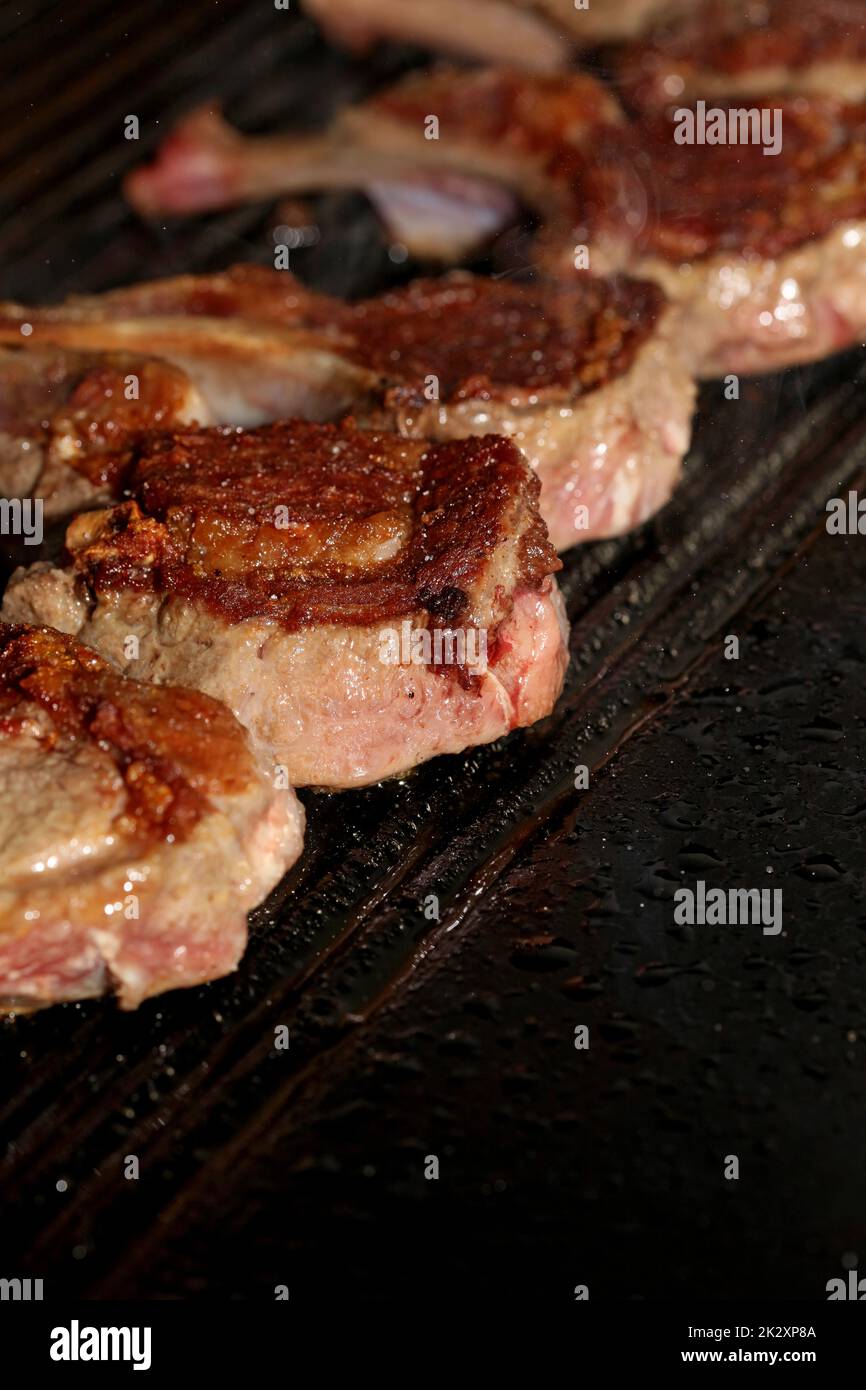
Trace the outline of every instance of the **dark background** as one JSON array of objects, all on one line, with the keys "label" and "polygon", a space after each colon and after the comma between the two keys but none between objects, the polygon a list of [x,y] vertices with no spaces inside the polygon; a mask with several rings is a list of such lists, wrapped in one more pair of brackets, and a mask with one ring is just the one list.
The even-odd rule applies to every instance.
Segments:
[{"label": "dark background", "polygon": [[[288,1284],[292,1300],[468,1305],[490,1298],[555,1307],[587,1283],[592,1298],[825,1298],[825,1284],[866,1250],[863,1057],[866,1046],[866,964],[864,719],[866,538],[826,535],[825,501],[865,482],[865,361],[854,355],[744,386],[737,403],[705,386],[685,482],[672,505],[641,534],[571,552],[562,579],[574,625],[568,689],[550,721],[490,748],[426,765],[404,783],[335,797],[304,794],[310,825],[306,856],[254,922],[249,952],[235,978],[151,1002],[129,1017],[98,1001],[0,1023],[0,1116],[4,1157],[0,1275],[43,1277],[47,1297],[272,1299],[275,1284]],[[261,207],[165,226],[140,224],[119,198],[119,179],[189,107],[212,95],[248,131],[316,126],[333,107],[391,77],[419,56],[395,48],[358,63],[327,49],[308,22],[263,0],[200,3],[7,5],[2,12],[0,293],[28,300],[250,259],[272,264],[275,210]],[[321,239],[291,261],[306,284],[338,293],[367,293],[418,268],[394,265],[365,200],[335,195],[310,203]],[[758,927],[676,927],[672,893],[701,877],[713,885],[783,889],[784,935],[765,938]],[[576,764],[592,767],[589,791],[573,790]],[[723,659],[724,635],[739,635],[740,660]],[[126,114],[141,120],[139,143],[123,140]],[[274,1051],[274,1028],[290,1027],[289,1051]],[[590,1027],[590,1050],[574,1050],[576,1025]],[[424,917],[426,895],[439,896],[440,922]],[[424,1180],[425,1156],[439,1157],[439,1181]],[[126,1155],[140,1159],[139,1181],[123,1178]],[[739,1181],[722,1176],[730,1154],[740,1157]]]}]

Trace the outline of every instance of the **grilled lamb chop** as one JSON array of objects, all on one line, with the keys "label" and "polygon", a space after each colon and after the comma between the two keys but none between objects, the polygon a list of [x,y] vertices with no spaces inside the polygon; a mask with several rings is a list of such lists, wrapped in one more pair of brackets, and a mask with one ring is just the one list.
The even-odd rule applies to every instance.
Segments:
[{"label": "grilled lamb chop", "polygon": [[[671,331],[670,314],[662,296],[652,284],[575,276],[567,283],[530,285],[458,274],[422,281],[351,307],[341,324],[358,342],[360,355],[389,382],[378,407],[358,413],[364,424],[430,440],[456,439],[496,432],[516,440],[541,479],[540,510],[558,550],[583,541],[622,534],[643,523],[668,501],[680,477],[683,456],[689,445],[695,387]],[[435,382],[435,400],[424,382]]]},{"label": "grilled lamb chop", "polygon": [[[866,329],[866,105],[816,98],[775,98],[784,133],[782,150],[767,157],[759,144],[679,144],[668,113],[627,123],[606,90],[582,74],[532,77],[507,72],[442,70],[430,76],[412,77],[339,118],[330,135],[319,138],[315,188],[328,183],[326,146],[333,145],[342,172],[354,165],[360,187],[373,167],[380,208],[389,159],[396,174],[411,167],[411,179],[388,209],[392,232],[408,245],[462,254],[475,214],[464,224],[441,216],[442,206],[414,197],[425,172],[431,189],[456,175],[476,178],[473,208],[484,199],[484,190],[505,182],[541,213],[545,226],[537,247],[542,263],[559,277],[574,266],[576,248],[588,248],[594,273],[623,272],[657,281],[678,307],[678,335],[702,376],[765,371],[821,357],[860,341]],[[306,154],[293,166],[297,142],[274,140],[264,149],[248,141],[250,159],[259,163],[259,190],[265,159],[271,159],[271,190],[301,187],[309,168]],[[140,172],[152,195],[183,180],[181,167],[158,162],[153,170]],[[226,183],[237,188],[242,156],[236,145]],[[440,139],[425,139],[425,120],[440,112]]]},{"label": "grilled lamb chop", "polygon": [[114,493],[134,451],[148,431],[212,422],[208,408],[186,375],[168,362],[127,354],[96,354],[37,347],[30,350],[0,350],[0,495],[7,498],[40,497],[47,521],[65,516],[78,507],[108,501]]},{"label": "grilled lamb chop", "polygon": [[823,95],[854,102],[866,99],[866,7],[861,0],[824,0],[817,5],[811,0],[749,0],[735,5],[729,0],[698,0],[690,9],[668,19],[645,37],[623,46],[613,60],[620,87],[629,104],[635,107],[663,107],[669,104],[723,98],[737,106],[746,95],[768,100],[774,95]]},{"label": "grilled lamb chop", "polygon": [[[12,576],[2,611],[9,620],[39,620],[75,634],[121,668],[162,683],[181,681],[226,702],[295,786],[353,787],[401,774],[428,758],[494,740],[549,713],[558,695],[567,663],[565,622],[553,574],[559,566],[537,511],[538,481],[513,443],[495,436],[432,446],[342,426],[291,423],[245,432],[220,429],[168,437],[139,463],[130,481],[133,501],[76,518],[66,536],[72,563],[63,570],[40,565]],[[124,656],[131,635],[139,640],[138,660]]]},{"label": "grilled lamb chop", "polygon": [[258,762],[240,725],[223,705],[195,691],[156,687],[118,676],[102,658],[72,638],[42,627],[0,626],[0,1009],[16,1012],[116,991],[122,1008],[131,1009],[150,996],[220,977],[235,968],[246,943],[246,913],[268,893],[302,851],[303,812],[292,791],[275,789],[272,770]]},{"label": "grilled lamb chop", "polygon": [[297,190],[347,189],[364,188],[387,222],[399,212],[400,225],[406,227],[406,241],[419,256],[445,260],[462,258],[517,215],[518,201],[507,188],[466,174],[458,168],[439,168],[434,182],[419,164],[412,146],[403,154],[399,148],[360,145],[337,128],[322,135],[243,137],[225,122],[217,111],[208,106],[194,111],[181,120],[159,148],[154,163],[131,171],[123,186],[128,199],[142,215],[178,215],[216,210],[242,203],[263,201]]},{"label": "grilled lamb chop", "polygon": [[253,425],[296,414],[318,419],[345,411],[371,380],[371,374],[334,356],[331,342],[323,343],[319,328],[330,313],[331,300],[308,292],[291,276],[253,266],[240,266],[209,276],[185,276],[131,286],[99,295],[70,297],[60,305],[36,308],[10,302],[0,303],[0,342],[31,348],[48,345],[85,351],[149,353],[172,364],[188,377],[197,394],[202,423]]},{"label": "grilled lamb chop", "polygon": [[[551,176],[550,166],[562,147],[593,143],[600,128],[625,121],[617,99],[593,78],[579,73],[527,76],[505,69],[460,70],[446,67],[411,75],[361,105],[340,110],[331,129],[314,134],[243,137],[212,108],[200,108],[183,119],[158,150],[154,162],[131,172],[124,185],[128,198],[143,215],[204,212],[290,193],[363,187],[395,235],[419,257],[451,261],[470,253],[517,215],[520,200],[547,217],[559,206],[571,207],[570,192]],[[439,120],[438,138],[427,138],[429,116]]]},{"label": "grilled lamb chop", "polygon": [[527,70],[548,71],[568,66],[573,49],[639,33],[661,13],[671,9],[672,0],[593,0],[589,6],[579,8],[573,0],[305,0],[306,9],[315,17],[329,38],[356,51],[365,51],[379,38],[407,41],[435,50],[459,54],[491,63],[504,63]]},{"label": "grilled lamb chop", "polygon": [[[561,274],[573,264],[575,247],[587,246],[595,273],[622,271],[658,282],[679,308],[679,334],[702,376],[768,370],[821,357],[860,340],[866,327],[866,252],[866,107],[821,99],[778,99],[784,133],[782,152],[766,157],[760,145],[677,144],[674,123],[666,113],[630,123],[611,111],[608,90],[599,89],[594,107],[587,77],[533,78],[498,72],[449,72],[405,81],[346,118],[344,129],[364,144],[414,146],[417,162],[458,161],[466,172],[480,105],[488,111],[476,168],[485,179],[508,178],[508,162],[525,164],[524,191],[546,222],[538,247],[542,262]],[[423,139],[424,113],[446,111],[438,142]]]},{"label": "grilled lamb chop", "polygon": [[677,305],[677,332],[685,349],[694,350],[696,374],[704,377],[771,371],[821,358],[861,342],[866,334],[866,105],[841,104],[828,99],[778,98],[771,106],[781,112],[784,145],[778,154],[765,156],[760,145],[675,144],[671,119],[665,113],[640,123],[637,144],[611,128],[600,141],[596,160],[572,182],[578,195],[575,228],[564,241],[553,227],[544,237],[543,259],[566,266],[569,240],[587,241],[594,248],[593,269],[607,274],[622,269],[657,282]]},{"label": "grilled lamb chop", "polygon": [[[239,314],[249,344],[259,322],[262,334],[262,379],[270,369],[268,350],[274,328],[294,325],[278,367],[284,385],[297,364],[296,408],[301,416],[340,415],[348,406],[362,425],[438,441],[494,432],[511,436],[519,443],[542,480],[541,510],[556,548],[624,532],[643,522],[667,501],[678,479],[689,437],[694,388],[669,329],[669,313],[654,285],[572,276],[569,282],[523,284],[459,274],[421,282],[354,305],[311,294],[285,273],[239,267],[222,275],[161,282],[44,310],[0,305],[0,337],[17,337],[24,315],[33,329],[29,340],[112,346],[121,340],[142,352],[167,348],[165,323],[172,324],[173,351],[200,380],[199,362],[226,331],[223,315]],[[318,381],[311,395],[302,390],[314,354]],[[238,401],[233,410],[242,419],[251,412]],[[329,375],[334,384],[330,404],[326,393]]]}]

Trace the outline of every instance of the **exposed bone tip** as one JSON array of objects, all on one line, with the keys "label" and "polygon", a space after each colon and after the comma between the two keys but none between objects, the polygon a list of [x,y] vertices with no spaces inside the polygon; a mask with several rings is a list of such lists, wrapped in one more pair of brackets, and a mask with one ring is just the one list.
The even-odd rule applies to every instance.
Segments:
[{"label": "exposed bone tip", "polygon": [[189,113],[165,139],[151,162],[136,169],[126,176],[123,187],[125,197],[142,216],[173,214],[177,215],[219,209],[232,200],[231,174],[229,158],[240,139],[213,106],[203,106]]}]

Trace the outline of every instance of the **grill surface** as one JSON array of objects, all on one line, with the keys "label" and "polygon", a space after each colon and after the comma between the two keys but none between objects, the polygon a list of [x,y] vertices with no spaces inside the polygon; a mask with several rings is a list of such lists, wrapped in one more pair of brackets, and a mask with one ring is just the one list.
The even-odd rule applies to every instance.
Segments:
[{"label": "grill surface", "polygon": [[[44,1277],[47,1296],[272,1298],[277,1283],[301,1301],[348,1289],[353,1300],[567,1299],[578,1282],[608,1297],[757,1296],[816,1298],[864,1242],[862,1056],[866,1038],[866,904],[864,900],[864,541],[826,536],[823,505],[866,478],[864,361],[852,355],[817,368],[744,385],[737,403],[706,387],[684,487],[655,523],[634,537],[573,552],[562,578],[574,626],[568,691],[546,725],[465,757],[437,760],[402,783],[335,797],[305,795],[310,830],[304,859],[256,918],[248,954],[234,979],[152,1002],[130,1017],[98,1003],[60,1008],[0,1026],[4,1206],[3,1273]],[[273,209],[256,208],[161,229],[138,224],[118,197],[118,180],[184,109],[213,94],[247,130],[313,124],[414,60],[399,50],[358,65],[325,48],[307,21],[265,5],[140,3],[131,9],[98,1],[5,11],[0,26],[10,79],[0,92],[2,294],[36,300],[157,275],[272,258]],[[364,201],[333,196],[313,205],[322,238],[292,261],[306,283],[337,293],[368,293],[414,268],[392,265]],[[758,928],[675,927],[673,891],[700,878],[714,885],[782,888],[785,934],[764,938]],[[140,142],[122,139],[126,114],[141,119]],[[591,767],[590,790],[574,791],[576,765]],[[740,660],[723,658],[725,635],[739,635]],[[589,1025],[590,1051],[574,1050],[576,1025]],[[740,1181],[722,1177],[729,1154],[740,1157]],[[139,1157],[140,1180],[124,1179],[126,1156]],[[273,1046],[279,1024],[291,1030],[288,1051]],[[423,1177],[430,1155],[439,1158],[439,1181]],[[431,893],[440,901],[439,921],[424,914]]]}]

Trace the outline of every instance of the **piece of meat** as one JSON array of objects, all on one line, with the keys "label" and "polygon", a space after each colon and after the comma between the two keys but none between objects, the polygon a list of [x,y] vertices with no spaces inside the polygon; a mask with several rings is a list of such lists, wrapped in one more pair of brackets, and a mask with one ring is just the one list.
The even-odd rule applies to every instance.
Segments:
[{"label": "piece of meat", "polygon": [[[183,682],[225,701],[294,785],[358,786],[403,773],[425,759],[496,739],[549,713],[559,693],[567,661],[566,628],[553,574],[559,567],[537,510],[538,480],[514,444],[496,436],[433,446],[345,426],[290,423],[251,431],[211,430],[168,437],[140,462],[130,482],[133,500],[107,511],[80,516],[67,533],[70,563],[64,571],[40,565],[12,576],[2,611],[12,621],[42,614],[90,644],[120,668],[163,683]],[[126,657],[129,637],[138,639],[137,660]]]},{"label": "piece of meat", "polygon": [[[784,140],[779,154],[767,156],[759,145],[677,144],[674,121],[665,112],[633,122],[613,118],[608,90],[600,89],[593,104],[590,78],[577,76],[569,93],[565,77],[545,80],[504,73],[461,73],[454,70],[401,82],[356,111],[347,123],[361,143],[374,140],[380,147],[413,141],[417,160],[437,161],[438,143],[417,138],[423,112],[432,100],[448,112],[448,141],[467,169],[480,101],[489,112],[475,166],[485,179],[507,177],[506,161],[490,157],[490,147],[505,143],[510,158],[525,164],[524,187],[546,222],[537,247],[542,261],[560,275],[573,265],[575,247],[586,246],[595,273],[625,272],[657,281],[680,310],[678,335],[702,376],[777,369],[793,362],[813,360],[859,341],[866,329],[864,232],[866,225],[866,106],[821,99],[780,98],[771,109],[780,111]],[[399,136],[383,134],[389,124],[399,128]]]},{"label": "piece of meat", "polygon": [[856,103],[866,99],[866,6],[859,0],[751,0],[735,4],[728,0],[697,0],[693,7],[661,23],[647,36],[623,46],[613,57],[614,72],[626,100],[634,108],[659,107],[704,99],[711,103],[723,97],[736,106],[749,95],[766,101],[775,95],[823,95]]},{"label": "piece of meat", "polygon": [[[866,329],[864,232],[866,225],[866,106],[818,98],[778,98],[769,109],[781,111],[782,151],[766,156],[761,145],[678,144],[670,114],[649,115],[634,123],[613,117],[606,88],[592,102],[591,79],[577,75],[569,93],[568,78],[538,79],[506,73],[464,73],[453,71],[412,78],[377,96],[343,122],[361,143],[372,141],[380,148],[414,145],[417,163],[437,164],[440,142],[419,139],[425,109],[448,110],[449,162],[457,151],[464,171],[510,180],[508,161],[525,164],[523,188],[546,222],[537,247],[542,262],[561,276],[573,265],[575,247],[586,246],[595,273],[624,272],[657,281],[679,308],[678,334],[701,376],[770,370],[823,356],[860,341]],[[474,165],[468,149],[478,129],[482,137]],[[479,125],[477,111],[483,101],[487,123]],[[489,152],[505,144],[508,160]]]},{"label": "piece of meat", "polygon": [[[380,38],[409,42],[434,50],[534,71],[549,71],[568,66],[573,50],[609,39],[623,38],[639,33],[660,14],[671,9],[673,0],[594,0],[582,8],[572,0],[305,0],[305,8],[315,17],[328,38],[357,52],[365,52]],[[674,8],[680,11],[689,0],[682,0]]]},{"label": "piece of meat", "polygon": [[159,688],[121,677],[96,652],[49,628],[2,624],[0,636],[0,1010],[23,1013],[48,1004],[116,992],[122,1008],[131,1009],[153,995],[220,977],[235,968],[246,944],[246,913],[272,889],[302,851],[303,812],[291,789],[279,790],[273,768],[256,759],[242,728],[226,708],[200,692],[170,687]]},{"label": "piece of meat", "polygon": [[548,166],[559,147],[595,140],[599,127],[625,119],[615,96],[593,78],[579,73],[526,76],[511,69],[462,70],[445,67],[410,75],[362,104],[341,109],[329,131],[305,135],[241,136],[211,107],[200,108],[184,118],[158,149],[154,161],[131,172],[123,186],[130,201],[144,216],[189,213],[266,200],[294,192],[363,187],[392,225],[395,236],[404,236],[404,227],[391,208],[396,198],[410,210],[414,199],[422,203],[414,235],[408,229],[406,242],[417,255],[448,260],[476,246],[515,214],[519,199],[546,215],[563,194],[550,179]]},{"label": "piece of meat", "polygon": [[[571,211],[574,196],[555,168],[560,152],[584,152],[591,161],[598,139],[610,129],[625,127],[625,116],[615,95],[594,77],[580,72],[532,76],[502,68],[467,70],[442,66],[427,72],[413,72],[360,104],[339,111],[329,138],[342,146],[344,161],[367,154],[380,160],[380,177],[387,173],[386,157],[396,161],[395,168],[412,167],[418,181],[426,170],[428,175],[472,178],[482,187],[508,186],[521,201],[549,220],[557,210]],[[436,138],[428,138],[430,116],[437,118]],[[254,142],[246,143],[251,154]]]},{"label": "piece of meat", "polygon": [[67,516],[74,508],[108,501],[116,492],[135,449],[149,431],[212,422],[208,408],[189,378],[170,363],[130,354],[100,354],[38,347],[0,351],[0,495],[6,498],[39,497],[47,521]]},{"label": "piece of meat", "polygon": [[[298,346],[287,345],[279,365],[284,382],[298,363],[298,415],[337,417],[349,407],[360,424],[435,441],[500,432],[517,440],[542,479],[541,511],[557,548],[624,532],[643,522],[668,499],[678,479],[689,438],[695,390],[670,327],[670,315],[654,285],[573,275],[564,284],[538,279],[529,284],[462,274],[421,281],[356,304],[311,294],[284,272],[239,268],[221,275],[160,282],[40,311],[22,308],[0,310],[0,335],[15,336],[23,314],[34,329],[29,339],[112,345],[121,337],[142,352],[165,346],[165,319],[173,324],[175,348],[195,376],[223,327],[223,316],[240,315],[251,343],[257,316],[262,328],[262,377],[267,377],[272,325],[294,324]],[[310,345],[314,343],[320,383],[310,399],[299,388],[309,370]],[[329,365],[334,387],[329,405],[326,389]],[[250,413],[238,404],[235,417]]]},{"label": "piece of meat", "polygon": [[591,166],[582,165],[572,185],[579,193],[578,223],[564,240],[554,227],[543,235],[539,251],[548,264],[567,266],[570,240],[588,241],[593,249],[593,269],[602,274],[623,270],[658,282],[677,306],[677,331],[685,348],[693,352],[698,374],[705,377],[778,370],[794,363],[816,360],[863,341],[866,327],[866,108],[821,98],[777,98],[767,110],[780,112],[782,147],[776,155],[765,155],[760,145],[677,144],[672,137],[675,122],[666,113],[641,121],[634,139],[623,140],[622,131],[607,130]]},{"label": "piece of meat", "polygon": [[573,275],[569,282],[528,284],[457,274],[418,282],[353,306],[341,322],[357,341],[364,360],[390,382],[379,407],[360,416],[366,425],[394,429],[409,437],[443,441],[500,432],[518,443],[541,479],[540,509],[556,548],[624,533],[647,520],[671,498],[690,439],[695,389],[679,345],[672,333],[668,307],[654,285]]},{"label": "piece of meat", "polygon": [[[427,169],[430,187],[458,172],[475,179],[477,199],[497,183],[506,184],[533,206],[545,223],[535,250],[543,265],[558,277],[573,272],[577,252],[585,251],[595,274],[624,273],[657,281],[679,308],[678,336],[696,371],[703,376],[770,370],[815,359],[861,341],[866,330],[864,235],[866,231],[866,105],[823,98],[780,98],[754,109],[759,124],[766,110],[770,135],[778,112],[784,134],[778,151],[766,155],[761,144],[677,143],[678,122],[665,112],[626,122],[608,91],[583,74],[531,77],[512,72],[443,70],[414,76],[339,117],[329,142],[340,145],[341,166],[355,162],[358,185],[364,186],[369,160],[375,162],[381,178],[384,161],[414,171],[403,200],[387,210],[391,231],[411,247],[412,223],[396,223]],[[437,220],[421,239],[448,248],[449,223]],[[295,181],[273,141],[273,184]],[[428,113],[441,113],[439,139],[424,138]],[[452,250],[465,246],[467,226],[458,223]],[[414,201],[411,214],[418,219],[425,204]],[[328,181],[320,166],[316,186]]]},{"label": "piece of meat", "polygon": [[238,266],[214,275],[177,277],[90,296],[73,296],[57,306],[34,307],[0,301],[0,343],[22,345],[28,350],[47,345],[87,352],[147,353],[171,363],[186,375],[195,391],[203,423],[253,425],[299,414],[316,419],[343,413],[377,383],[373,374],[339,356],[339,335],[323,340],[321,328],[332,314],[333,301],[307,291],[292,275],[254,266]]},{"label": "piece of meat", "polygon": [[457,168],[438,167],[435,182],[419,167],[411,146],[402,158],[399,148],[376,149],[372,144],[361,146],[342,135],[339,129],[319,135],[242,137],[210,105],[193,111],[179,123],[159,148],[153,162],[130,172],[123,187],[130,202],[143,216],[179,215],[216,210],[242,203],[268,201],[296,191],[364,188],[387,220],[390,216],[417,256],[437,260],[462,258],[517,214],[517,200],[505,187],[489,182],[483,185]]}]

